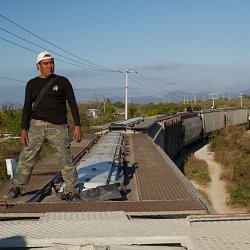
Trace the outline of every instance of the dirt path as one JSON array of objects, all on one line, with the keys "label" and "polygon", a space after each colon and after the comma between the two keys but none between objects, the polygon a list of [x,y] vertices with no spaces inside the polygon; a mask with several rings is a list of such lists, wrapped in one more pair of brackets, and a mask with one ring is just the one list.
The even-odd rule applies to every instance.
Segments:
[{"label": "dirt path", "polygon": [[[214,209],[218,214],[227,214],[240,213],[244,213],[247,211],[243,208],[233,208],[227,205],[228,194],[226,192],[225,185],[224,181],[220,180],[221,173],[222,171],[222,167],[218,163],[213,160],[213,153],[208,150],[208,145],[206,145],[194,153],[195,157],[202,160],[205,160],[207,163],[210,175],[211,180],[212,180],[209,186],[205,191],[208,195]],[[202,189],[204,188],[199,188]]]}]

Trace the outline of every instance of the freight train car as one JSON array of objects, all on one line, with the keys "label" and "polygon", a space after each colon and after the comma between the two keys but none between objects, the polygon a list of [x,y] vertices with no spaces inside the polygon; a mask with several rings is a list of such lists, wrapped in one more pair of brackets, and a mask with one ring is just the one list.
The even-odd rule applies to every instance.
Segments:
[{"label": "freight train car", "polygon": [[212,132],[212,131],[219,130],[225,127],[225,111],[223,110],[203,110],[205,111],[201,111],[200,116],[201,114],[203,130],[204,136],[205,136]]},{"label": "freight train car", "polygon": [[[203,110],[196,112],[181,112],[175,115],[165,116],[155,116],[138,123],[131,129],[135,131],[148,133],[147,134],[152,138],[154,142],[162,148],[168,155],[172,159],[179,154],[184,147],[208,136],[211,132],[222,129],[225,127],[250,123],[250,107],[246,107],[242,108],[229,108],[215,109]],[[139,117],[142,121],[143,118]]]},{"label": "freight train car", "polygon": [[227,108],[229,109],[225,109],[226,121],[226,126],[231,126],[243,124],[247,123],[248,117],[248,109],[246,108]]},{"label": "freight train car", "polygon": [[192,113],[190,114],[181,114],[182,123],[184,132],[183,145],[184,146],[188,145],[201,138],[203,126],[202,125],[202,120],[200,116],[199,117],[197,113]]},{"label": "freight train car", "polygon": [[249,116],[249,108],[247,107],[241,108],[237,107],[239,108],[228,108],[213,110],[204,110],[200,112],[201,118],[202,116],[203,126],[203,131],[204,135],[206,135],[214,131],[221,129],[225,127],[239,125],[243,124],[247,124]]},{"label": "freight train car", "polygon": [[211,132],[222,129],[228,126],[232,126],[244,124],[250,123],[249,117],[250,115],[250,108],[229,108],[213,110],[203,110],[198,112],[190,113],[185,112],[181,113],[178,113],[178,118],[176,117],[173,123],[173,118],[169,118],[164,121],[164,147],[162,147],[172,160],[185,146],[186,146],[197,141],[198,140],[208,136]]},{"label": "freight train car", "polygon": [[[175,116],[164,121],[163,128],[164,126],[164,147],[163,149],[172,160],[180,151],[181,151],[183,143],[184,135],[184,129],[182,125],[182,121],[180,116]],[[157,141],[154,142],[157,144]]]},{"label": "freight train car", "polygon": [[[179,154],[184,147],[200,139],[202,135],[203,126],[202,125],[202,120],[201,116],[197,113],[182,112],[184,113],[180,113],[176,116],[163,121],[164,125],[164,146],[163,150],[167,153],[170,158],[172,159]],[[157,143],[157,141],[154,142]]]}]

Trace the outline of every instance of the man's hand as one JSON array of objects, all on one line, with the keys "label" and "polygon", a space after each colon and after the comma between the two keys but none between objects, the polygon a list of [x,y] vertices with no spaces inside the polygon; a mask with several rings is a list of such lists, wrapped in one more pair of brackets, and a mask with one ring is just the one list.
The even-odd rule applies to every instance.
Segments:
[{"label": "man's hand", "polygon": [[21,142],[24,146],[28,146],[27,145],[29,142],[28,135],[28,131],[27,131],[24,129],[22,129],[21,132]]},{"label": "man's hand", "polygon": [[81,128],[80,126],[75,126],[73,137],[73,141],[74,140],[77,142],[81,142],[82,137]]}]

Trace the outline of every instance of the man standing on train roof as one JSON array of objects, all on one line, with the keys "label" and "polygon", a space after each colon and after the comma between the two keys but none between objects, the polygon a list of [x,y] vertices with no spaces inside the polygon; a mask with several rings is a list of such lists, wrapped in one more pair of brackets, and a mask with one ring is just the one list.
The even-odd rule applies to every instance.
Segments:
[{"label": "man standing on train roof", "polygon": [[[23,150],[20,155],[15,175],[13,180],[12,187],[3,198],[12,199],[22,196],[23,191],[29,182],[36,159],[43,145],[47,140],[56,149],[61,165],[61,170],[62,176],[66,185],[64,191],[64,199],[69,200],[74,200],[75,196],[75,191],[78,184],[78,179],[75,166],[72,164],[73,160],[70,150],[69,127],[67,123],[67,113],[66,102],[68,102],[74,120],[75,126],[73,136],[73,140],[80,142],[82,137],[79,113],[71,83],[67,78],[60,76],[54,74],[55,65],[53,55],[48,52],[42,52],[38,55],[36,67],[40,71],[40,75],[30,80],[26,85],[25,98],[22,116],[21,129],[21,142],[24,146]],[[37,98],[46,84],[48,89],[44,92],[43,97]],[[34,105],[36,98],[41,100],[34,109]],[[30,118],[32,112],[32,120]]]}]

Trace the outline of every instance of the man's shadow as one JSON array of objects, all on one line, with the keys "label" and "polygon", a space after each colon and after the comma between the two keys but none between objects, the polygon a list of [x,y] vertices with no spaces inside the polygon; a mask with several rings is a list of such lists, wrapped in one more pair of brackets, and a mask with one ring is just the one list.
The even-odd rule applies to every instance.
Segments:
[{"label": "man's shadow", "polygon": [[26,242],[23,236],[17,235],[18,236],[14,236],[0,239],[0,249],[10,249],[8,248],[14,249],[25,248],[26,250]]}]

